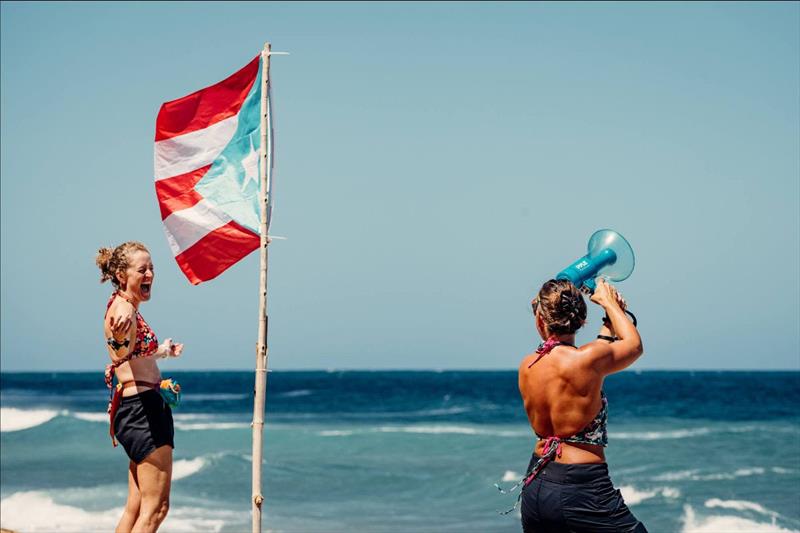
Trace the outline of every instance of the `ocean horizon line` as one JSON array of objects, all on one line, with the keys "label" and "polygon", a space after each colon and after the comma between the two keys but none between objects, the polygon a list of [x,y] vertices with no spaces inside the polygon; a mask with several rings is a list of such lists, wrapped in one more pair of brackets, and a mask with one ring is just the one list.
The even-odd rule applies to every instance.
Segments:
[{"label": "ocean horizon line", "polygon": [[[516,368],[509,367],[469,368],[352,368],[268,368],[268,373],[333,373],[337,372],[388,373],[427,373],[476,372],[517,372]],[[619,373],[628,374],[674,372],[679,373],[800,373],[800,368],[737,368],[725,369],[703,368],[648,368],[646,369],[626,369]],[[7,374],[50,374],[55,373],[72,374],[93,373],[102,372],[96,369],[58,369],[44,370],[17,369],[13,370],[0,370],[0,375]],[[253,372],[254,368],[214,368],[204,369],[168,369],[167,373],[212,373]]]}]

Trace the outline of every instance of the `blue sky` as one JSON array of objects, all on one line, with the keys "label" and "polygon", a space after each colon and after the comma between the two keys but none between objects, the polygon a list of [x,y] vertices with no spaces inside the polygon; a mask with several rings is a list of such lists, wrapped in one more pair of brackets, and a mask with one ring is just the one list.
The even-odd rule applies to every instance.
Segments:
[{"label": "blue sky", "polygon": [[[2,370],[101,370],[106,359],[100,322],[111,286],[99,284],[93,256],[98,248],[135,238],[149,245],[158,271],[152,301],[140,309],[157,333],[186,343],[185,356],[164,366],[185,369],[251,369],[257,330],[258,255],[254,253],[214,281],[193,288],[178,271],[164,236],[152,184],[154,121],[160,104],[218,81],[249,62],[267,41],[292,55],[272,58],[276,131],[276,203],[272,232],[290,238],[270,246],[270,367],[276,369],[383,368],[514,368],[537,341],[528,303],[540,284],[585,252],[586,242],[594,230],[610,226],[625,235],[636,250],[637,270],[619,287],[639,317],[646,353],[635,369],[800,369],[800,3],[420,3],[406,4],[106,3],[2,3],[1,15],[1,194],[0,344]],[[579,340],[590,340],[600,323],[595,309]]]}]

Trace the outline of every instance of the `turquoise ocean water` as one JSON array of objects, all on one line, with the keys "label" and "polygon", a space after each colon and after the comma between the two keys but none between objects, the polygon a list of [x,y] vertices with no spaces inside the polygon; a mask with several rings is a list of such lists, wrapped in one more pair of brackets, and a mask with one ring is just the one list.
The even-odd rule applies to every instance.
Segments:
[{"label": "turquoise ocean water", "polygon": [[[518,396],[515,372],[275,372],[269,373],[264,477],[265,531],[439,531],[520,532],[519,513],[502,516],[496,512],[512,506],[514,498],[502,495],[492,486],[495,481],[511,485],[525,470],[534,442]],[[800,531],[800,372],[654,372],[625,372],[606,379],[610,410],[608,458],[612,479],[635,514],[653,531]],[[125,501],[127,460],[122,449],[111,447],[105,411],[107,396],[100,373],[23,374],[0,374],[0,526],[20,531],[111,531]],[[187,372],[174,374],[185,388],[183,403],[175,412],[176,444],[171,511],[161,531],[248,531],[251,465],[252,372]]]}]

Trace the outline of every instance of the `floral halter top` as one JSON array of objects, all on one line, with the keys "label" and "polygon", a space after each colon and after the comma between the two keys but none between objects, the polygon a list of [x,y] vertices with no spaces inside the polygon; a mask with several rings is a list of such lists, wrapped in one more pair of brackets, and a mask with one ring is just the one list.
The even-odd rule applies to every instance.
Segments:
[{"label": "floral halter top", "polygon": [[[561,442],[597,445],[605,448],[608,444],[607,428],[608,410],[608,402],[604,392],[602,389],[600,394],[601,400],[601,409],[592,421],[581,431],[570,437],[560,438]],[[536,436],[541,439],[546,439],[549,437],[540,435],[536,432]]]},{"label": "floral halter top", "polygon": [[[106,385],[110,388],[113,386],[113,378],[117,367],[124,363],[134,359],[151,356],[157,351],[158,345],[158,340],[154,332],[137,310],[136,315],[136,337],[133,349],[127,356],[117,362],[106,365],[105,374]],[[107,314],[113,302],[117,296],[128,301],[130,301],[120,292],[116,291],[111,296],[107,304]]]},{"label": "floral halter top", "polygon": [[[137,324],[136,338],[134,348],[130,354],[129,359],[133,359],[141,357],[147,357],[157,350],[158,346],[158,341],[155,334],[141,315],[137,310],[136,314]],[[107,304],[107,313],[116,296],[130,302],[127,297],[120,292],[116,291],[111,296]]]}]

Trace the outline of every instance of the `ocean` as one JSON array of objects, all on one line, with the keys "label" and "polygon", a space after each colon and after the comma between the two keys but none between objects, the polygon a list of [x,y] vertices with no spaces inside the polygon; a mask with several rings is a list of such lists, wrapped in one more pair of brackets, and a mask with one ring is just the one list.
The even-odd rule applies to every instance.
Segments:
[{"label": "ocean", "polygon": [[[512,506],[516,497],[500,494],[492,484],[511,485],[523,474],[535,442],[520,401],[515,371],[333,371],[323,372],[278,371],[269,373],[264,458],[265,531],[307,532],[338,531],[391,532],[521,532],[518,512],[504,516],[497,513]],[[607,377],[605,388],[609,401],[609,444],[607,454],[612,480],[636,516],[653,532],[800,531],[800,372],[714,372],[630,371]],[[0,526],[22,532],[51,531],[75,532],[111,531],[117,522],[126,496],[127,459],[122,448],[112,448],[105,409],[108,396],[101,372],[91,373],[1,373],[0,380]],[[176,447],[170,512],[160,531],[246,532],[250,527],[252,372],[173,372],[184,388],[182,403],[175,411]]]}]

